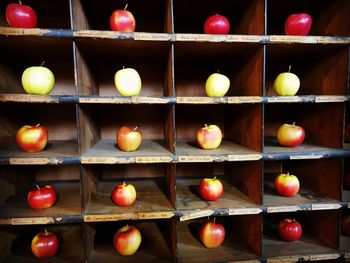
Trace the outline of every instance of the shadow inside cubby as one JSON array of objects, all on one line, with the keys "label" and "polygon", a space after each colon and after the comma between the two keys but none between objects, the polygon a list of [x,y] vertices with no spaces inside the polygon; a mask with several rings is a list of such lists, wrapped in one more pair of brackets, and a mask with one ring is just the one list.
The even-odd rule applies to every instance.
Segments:
[{"label": "shadow inside cubby", "polygon": [[342,252],[349,253],[350,251],[350,211],[348,210],[344,210],[342,211],[341,222],[340,241],[339,247]]}]

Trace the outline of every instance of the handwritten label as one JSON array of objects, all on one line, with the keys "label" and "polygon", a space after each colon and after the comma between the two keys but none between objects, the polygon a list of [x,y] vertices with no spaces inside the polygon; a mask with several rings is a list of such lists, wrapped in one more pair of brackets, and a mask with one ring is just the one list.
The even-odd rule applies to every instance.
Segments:
[{"label": "handwritten label", "polygon": [[128,158],[110,157],[81,157],[81,163],[84,164],[107,164],[126,163],[132,163],[134,162],[134,158]]},{"label": "handwritten label", "polygon": [[136,157],[135,159],[135,163],[168,163],[172,161],[172,157],[168,156],[148,156],[144,157]]},{"label": "handwritten label", "polygon": [[47,30],[41,29],[29,29],[15,28],[1,27],[0,30],[0,34],[7,35],[39,35],[37,36],[43,35],[51,31]]},{"label": "handwritten label", "polygon": [[226,35],[216,35],[198,34],[176,34],[175,36],[175,40],[178,41],[190,41],[207,42],[225,42],[227,37]]},{"label": "handwritten label", "polygon": [[211,215],[215,212],[212,210],[206,209],[208,210],[202,210],[194,212],[184,215],[180,217],[180,221],[184,221],[198,218],[206,217]]},{"label": "handwritten label", "polygon": [[214,157],[212,156],[179,156],[178,160],[180,161],[178,162],[212,162],[214,161]]},{"label": "handwritten label", "polygon": [[308,258],[309,261],[316,261],[325,260],[336,259],[340,257],[340,254],[336,253],[331,253],[333,254],[328,254],[314,255],[310,255]]},{"label": "handwritten label", "polygon": [[311,159],[319,159],[323,158],[323,155],[294,155],[290,156],[291,161],[292,160],[296,160]]},{"label": "handwritten label", "polygon": [[64,162],[56,159],[42,158],[37,157],[39,158],[11,158],[9,159],[9,163],[12,165],[36,165],[53,164],[58,164]]},{"label": "handwritten label", "polygon": [[268,97],[267,100],[269,103],[278,103],[295,102],[300,102],[301,100],[301,98],[297,96],[277,96],[279,97],[275,96],[277,97]]},{"label": "handwritten label", "polygon": [[267,259],[267,262],[270,263],[278,263],[282,262],[287,263],[292,262],[294,262],[292,263],[297,262],[301,259],[303,258],[301,257],[294,256],[290,256],[283,258]]},{"label": "handwritten label", "polygon": [[175,216],[175,214],[171,212],[139,212],[138,215],[138,219],[160,219],[171,218]]},{"label": "handwritten label", "polygon": [[237,97],[228,97],[228,103],[231,104],[235,104],[252,103],[258,103],[262,102],[262,97],[254,96],[241,96]]},{"label": "handwritten label", "polygon": [[112,104],[127,104],[131,103],[131,98],[113,97],[80,97],[79,100],[80,103],[95,103]]},{"label": "handwritten label", "polygon": [[259,160],[263,157],[262,156],[261,154],[245,154],[243,155],[229,155],[228,157],[228,161],[246,161]]},{"label": "handwritten label", "polygon": [[51,96],[38,95],[18,94],[8,94],[4,95],[0,95],[0,101],[13,102],[19,102],[38,103],[57,103],[59,102],[58,99]]},{"label": "handwritten label", "polygon": [[312,210],[328,210],[337,209],[341,208],[341,205],[339,204],[312,204],[311,207]]},{"label": "handwritten label", "polygon": [[276,42],[277,43],[283,42],[292,43],[317,43],[317,37],[313,37],[295,36],[270,36],[270,42],[272,43]]},{"label": "handwritten label", "polygon": [[41,224],[48,224],[57,223],[63,220],[62,218],[43,217],[36,217],[32,218],[12,218],[9,222],[13,225],[24,225]]},{"label": "handwritten label", "polygon": [[83,218],[85,223],[86,222],[100,222],[115,221],[132,219],[134,220],[138,219],[138,217],[137,213],[123,213],[125,214],[107,215],[85,215]]},{"label": "handwritten label", "polygon": [[149,33],[139,32],[135,32],[134,35],[134,40],[144,40],[161,41],[168,41],[172,40],[172,36],[171,34],[161,33]]},{"label": "handwritten label", "polygon": [[336,102],[343,102],[347,100],[346,96],[316,96],[315,101],[317,103]]},{"label": "handwritten label", "polygon": [[137,104],[141,103],[158,104],[165,104],[169,102],[169,99],[162,98],[150,97],[142,97],[136,96],[131,98],[131,103]]},{"label": "handwritten label", "polygon": [[220,98],[202,97],[177,97],[176,100],[178,104],[214,104],[225,103],[227,102],[227,98],[224,97]]},{"label": "handwritten label", "polygon": [[237,261],[226,261],[229,263],[258,263],[261,261],[257,260],[241,260]]},{"label": "handwritten label", "polygon": [[228,214],[231,215],[243,215],[254,214],[258,214],[262,212],[262,209],[258,208],[238,208],[234,209],[228,209]]},{"label": "handwritten label", "polygon": [[262,41],[263,39],[263,37],[262,36],[252,35],[229,35],[226,37],[226,41],[229,42],[242,42],[257,43]]},{"label": "handwritten label", "polygon": [[297,206],[275,206],[273,207],[267,207],[267,212],[270,213],[289,212],[294,212],[299,210],[301,209]]}]

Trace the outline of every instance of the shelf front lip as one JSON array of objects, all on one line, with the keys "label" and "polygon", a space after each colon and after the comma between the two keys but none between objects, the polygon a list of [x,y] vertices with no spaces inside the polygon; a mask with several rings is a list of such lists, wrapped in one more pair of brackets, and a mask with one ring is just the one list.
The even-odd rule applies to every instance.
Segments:
[{"label": "shelf front lip", "polygon": [[250,154],[228,154],[208,155],[187,155],[179,154],[175,156],[175,160],[179,163],[190,163],[209,162],[221,162],[230,161],[228,162],[235,161],[256,161],[262,159],[262,155],[258,153],[254,153]]},{"label": "shelf front lip", "polygon": [[268,206],[264,205],[261,208],[264,214],[265,213],[277,213],[290,212],[305,211],[309,211],[330,210],[338,210],[342,208],[342,203],[340,202],[334,201],[336,202],[324,203],[310,203],[295,205],[272,206]]},{"label": "shelf front lip", "polygon": [[85,214],[82,216],[84,222],[107,222],[111,221],[130,220],[143,220],[164,219],[169,219],[176,216],[175,210],[167,210],[163,211],[156,211],[150,212],[152,211],[146,212],[148,211],[142,212],[129,212],[114,214]]},{"label": "shelf front lip", "polygon": [[30,217],[20,217],[4,218],[0,218],[0,225],[35,225],[64,224],[77,223],[81,223],[83,222],[83,218],[81,214],[77,215],[67,215],[69,216],[64,215],[52,216]]},{"label": "shelf front lip", "polygon": [[0,165],[53,165],[72,164],[80,164],[81,162],[80,158],[81,157],[78,156],[74,157],[27,157],[0,157]]},{"label": "shelf front lip", "polygon": [[0,35],[9,36],[14,36],[19,37],[23,36],[30,37],[30,36],[43,38],[41,37],[56,38],[73,38],[73,31],[69,29],[60,29],[28,28],[18,28],[4,27],[0,27]]},{"label": "shelf front lip", "polygon": [[6,102],[27,103],[78,103],[79,101],[78,96],[74,95],[41,95],[21,94],[0,94],[0,102]]},{"label": "shelf front lip", "polygon": [[298,96],[269,96],[263,97],[263,102],[266,103],[340,103],[344,102],[349,101],[349,96],[341,95],[302,95]]},{"label": "shelf front lip", "polygon": [[152,96],[134,96],[130,97],[108,96],[78,96],[80,97],[76,100],[81,104],[175,104],[175,97],[166,96],[164,97],[156,96],[158,97]]},{"label": "shelf front lip", "polygon": [[167,42],[174,41],[174,34],[168,33],[162,33],[140,32],[118,32],[107,30],[75,30],[72,34],[74,38],[85,38],[100,39],[121,40],[125,40],[148,41],[160,41]]},{"label": "shelf front lip", "polygon": [[337,252],[333,253],[318,254],[310,255],[299,255],[291,256],[271,257],[262,257],[266,259],[266,262],[271,263],[290,262],[308,261],[312,261],[327,260],[337,259],[341,257],[341,252]]},{"label": "shelf front lip", "polygon": [[151,155],[149,156],[134,156],[114,157],[90,156],[86,157],[82,156],[81,159],[81,164],[122,164],[141,163],[169,163],[173,162],[174,158],[175,157],[171,155],[167,156],[155,156]]},{"label": "shelf front lip", "polygon": [[342,45],[350,44],[350,37],[336,36],[297,36],[277,35],[268,35],[268,43],[273,44],[304,44],[344,44]]},{"label": "shelf front lip", "polygon": [[273,153],[263,152],[262,155],[262,160],[266,161],[273,160],[300,160],[317,159],[338,158],[350,157],[350,151],[339,149],[329,149],[331,150],[319,151],[313,151],[300,153],[300,152],[296,153],[292,152],[278,153]]}]

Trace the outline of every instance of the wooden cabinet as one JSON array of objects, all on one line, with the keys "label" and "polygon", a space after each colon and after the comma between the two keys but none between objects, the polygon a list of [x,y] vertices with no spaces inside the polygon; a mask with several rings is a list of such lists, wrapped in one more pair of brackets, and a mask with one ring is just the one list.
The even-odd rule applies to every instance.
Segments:
[{"label": "wooden cabinet", "polygon": [[[350,213],[350,189],[345,188],[343,180],[350,171],[350,141],[346,141],[345,128],[350,122],[349,90],[350,0],[289,0],[185,1],[181,0],[117,1],[107,0],[103,2],[75,0],[55,1],[49,4],[36,0],[26,1],[38,12],[38,29],[19,29],[7,27],[5,9],[10,0],[3,0],[0,6],[0,262],[36,262],[29,249],[32,236],[45,228],[59,234],[61,249],[49,262],[201,262],[331,260],[350,259],[350,240],[341,229],[341,224]],[[43,63],[55,73],[56,83],[53,91],[49,96],[27,95],[20,84],[23,69]],[[21,151],[15,143],[16,130],[23,125],[40,123],[49,131],[49,144],[43,152],[29,154]],[[143,239],[140,249],[133,257],[121,258],[114,249],[112,240],[115,231],[126,223],[140,228]],[[138,97],[122,97],[114,87],[114,73],[124,67],[136,68],[142,79],[142,90]],[[218,250],[205,249],[198,236],[199,226],[210,217],[225,225],[228,237]],[[59,199],[53,208],[38,211],[28,208],[27,193],[35,184],[55,186]],[[279,146],[274,135],[281,124],[295,122],[306,129],[306,139],[302,146],[289,148]],[[309,37],[284,36],[284,21],[288,15],[296,12],[309,12],[314,20]],[[290,68],[302,80],[298,96],[280,97],[273,92],[273,81],[278,74]],[[116,131],[124,125],[140,128],[144,138],[141,148],[134,152],[122,152],[116,146]],[[196,144],[196,132],[205,124],[217,124],[223,131],[223,142],[217,150],[200,150]],[[116,9],[123,9],[126,4],[136,19],[136,33],[120,33],[109,31],[109,16]],[[302,187],[297,196],[290,198],[277,196],[273,184],[274,177],[281,172],[289,172],[298,176]],[[296,218],[303,226],[304,234],[300,241],[286,244],[277,237],[277,224],[284,217]],[[216,202],[203,201],[198,194],[199,179],[215,176],[224,182],[224,196]],[[217,98],[207,97],[204,88],[207,77],[216,71],[230,77],[231,87],[226,97]],[[137,190],[137,201],[133,206],[125,208],[115,206],[110,198],[113,188],[124,181],[133,183]],[[227,16],[231,24],[230,35],[203,35],[205,18],[216,13]]]}]

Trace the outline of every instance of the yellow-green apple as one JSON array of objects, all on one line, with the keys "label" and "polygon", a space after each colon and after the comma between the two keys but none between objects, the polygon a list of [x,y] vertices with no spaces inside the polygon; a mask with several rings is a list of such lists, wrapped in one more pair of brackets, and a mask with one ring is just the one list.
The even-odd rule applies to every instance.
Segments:
[{"label": "yellow-green apple", "polygon": [[27,198],[29,206],[33,209],[43,209],[52,207],[55,203],[57,199],[57,195],[55,190],[52,186],[48,186],[40,187],[36,184],[37,189],[34,189],[29,192]]},{"label": "yellow-green apple", "polygon": [[277,95],[284,96],[292,96],[296,95],[300,87],[300,81],[298,77],[298,76],[293,73],[290,72],[290,66],[288,72],[284,72],[279,74],[274,81],[273,85],[273,89],[276,93]]},{"label": "yellow-green apple", "polygon": [[305,138],[305,130],[300,126],[294,124],[294,123],[292,124],[282,124],[277,131],[276,137],[279,144],[283,146],[292,147],[298,146],[302,144]]},{"label": "yellow-green apple", "polygon": [[132,151],[136,151],[140,146],[142,142],[143,138],[143,136],[140,130],[136,127],[133,129],[123,126],[118,130],[116,138],[117,144],[119,148],[123,151],[131,152]]},{"label": "yellow-green apple", "polygon": [[302,235],[302,227],[300,224],[300,223],[293,219],[285,218],[278,224],[278,231],[279,235],[282,240],[290,242],[298,240]]},{"label": "yellow-green apple", "polygon": [[298,14],[293,14],[289,15],[285,23],[285,33],[286,35],[307,36],[310,30],[312,23],[312,19],[310,15],[305,13],[296,13]]},{"label": "yellow-green apple", "polygon": [[127,32],[133,32],[135,31],[136,23],[135,19],[133,15],[130,11],[126,10],[127,8],[127,4],[124,9],[125,10],[115,10],[110,17],[110,26],[112,31]]},{"label": "yellow-green apple", "polygon": [[31,244],[31,248],[32,252],[36,258],[41,259],[49,258],[54,256],[58,252],[59,246],[58,238],[57,237],[55,233],[51,232],[48,232],[45,228],[45,232],[41,232],[36,235],[32,240]]},{"label": "yellow-green apple", "polygon": [[350,238],[350,215],[346,215],[348,216],[343,217],[342,222],[342,232],[345,236],[349,236]]},{"label": "yellow-green apple", "polygon": [[119,254],[123,256],[130,256],[136,253],[141,243],[142,237],[140,232],[136,227],[127,225],[118,230],[115,234],[113,239],[113,243],[114,247]]},{"label": "yellow-green apple", "polygon": [[275,188],[280,195],[288,197],[292,197],[296,195],[298,193],[300,186],[298,178],[294,175],[288,173],[286,174],[280,173],[282,174],[277,175],[274,181]]},{"label": "yellow-green apple", "polygon": [[199,191],[200,195],[204,200],[211,201],[215,201],[221,197],[223,195],[224,191],[223,185],[220,180],[215,177],[213,178],[205,178],[201,179],[199,186]]},{"label": "yellow-green apple", "polygon": [[125,68],[118,70],[115,74],[114,78],[115,86],[119,93],[123,96],[138,96],[141,90],[142,84],[141,79],[139,74],[135,69],[131,68]]},{"label": "yellow-green apple", "polygon": [[123,182],[123,184],[120,184],[115,187],[112,193],[112,199],[114,203],[118,206],[125,206],[123,207],[131,206],[135,201],[137,196],[135,187],[131,184]]},{"label": "yellow-green apple", "polygon": [[38,152],[43,150],[47,144],[48,138],[48,133],[46,129],[42,126],[39,124],[35,126],[26,125],[22,126],[17,132],[16,135],[16,139],[17,143],[22,150],[28,152]]},{"label": "yellow-green apple", "polygon": [[217,14],[216,14],[207,18],[204,24],[204,30],[205,34],[228,34],[230,29],[230,24],[227,18],[221,15]]},{"label": "yellow-green apple", "polygon": [[25,69],[22,75],[21,82],[22,80],[22,85],[26,93],[30,94],[47,95],[53,90],[55,83],[55,79],[54,75],[52,71],[46,67],[42,66],[32,66]]},{"label": "yellow-green apple", "polygon": [[203,244],[206,248],[216,248],[220,246],[224,241],[225,237],[225,229],[223,225],[212,221],[208,221],[203,224],[202,225],[199,231],[199,235],[201,240]]},{"label": "yellow-green apple", "polygon": [[207,96],[212,97],[219,97],[226,96],[224,95],[228,92],[230,85],[230,81],[228,77],[222,74],[218,73],[212,73],[208,78],[205,85],[205,88]]},{"label": "yellow-green apple", "polygon": [[37,25],[37,17],[36,13],[33,9],[33,8],[27,5],[22,4],[20,0],[19,3],[11,3],[7,5],[6,10],[6,18],[7,22],[11,27],[20,28],[35,28]]},{"label": "yellow-green apple", "polygon": [[222,139],[222,133],[220,129],[217,125],[209,125],[205,124],[204,127],[200,128],[197,133],[197,144],[203,149],[214,149],[218,148],[221,143]]}]

